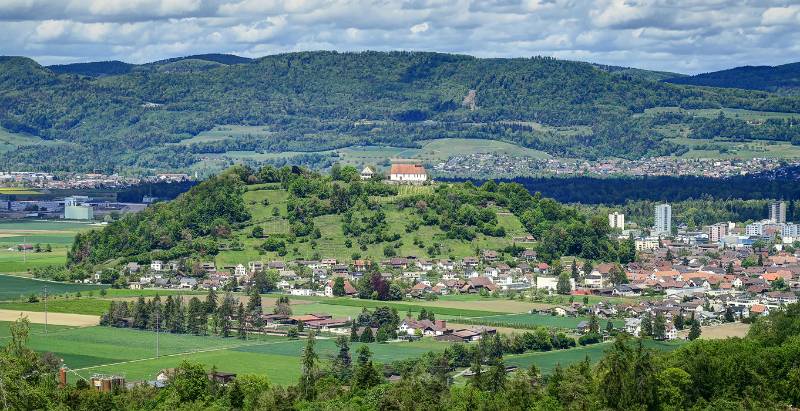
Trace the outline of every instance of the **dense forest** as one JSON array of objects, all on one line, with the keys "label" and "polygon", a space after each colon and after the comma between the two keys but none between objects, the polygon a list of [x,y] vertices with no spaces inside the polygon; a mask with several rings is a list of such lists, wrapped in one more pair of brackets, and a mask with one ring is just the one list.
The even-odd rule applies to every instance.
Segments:
[{"label": "dense forest", "polygon": [[[609,345],[599,362],[579,361],[568,366],[558,366],[547,375],[534,366],[511,373],[505,369],[504,354],[515,352],[515,348],[553,346],[557,341],[558,335],[530,333],[508,337],[486,337],[470,345],[456,344],[439,353],[428,353],[418,358],[383,364],[375,362],[368,344],[361,345],[354,356],[346,336],[337,338],[338,351],[334,358],[325,361],[317,355],[314,335],[309,337],[301,353],[302,375],[296,385],[285,387],[272,384],[265,376],[239,375],[233,383],[221,385],[210,380],[201,364],[183,362],[164,389],[158,390],[147,385],[105,393],[89,388],[85,381],[59,388],[56,381],[58,363],[27,348],[29,327],[26,319],[11,324],[10,335],[0,353],[0,395],[7,409],[101,409],[105,410],[200,409],[258,410],[262,409],[345,410],[589,410],[598,409],[621,410],[743,410],[747,409],[774,410],[790,409],[800,405],[800,340],[800,305],[793,304],[755,320],[747,337],[721,340],[695,340],[673,351],[661,352],[646,348],[642,342],[621,337]],[[467,368],[473,372],[465,384],[454,383],[453,372]],[[386,375],[401,375],[399,381],[389,384]]]},{"label": "dense forest", "polygon": [[714,72],[700,74],[693,76],[685,76],[663,80],[671,83],[702,86],[749,89],[791,94],[796,94],[800,88],[800,62],[774,66],[746,66]]},{"label": "dense forest", "polygon": [[[800,199],[800,185],[797,185],[796,168],[792,170],[781,170],[787,174],[772,174],[737,176],[722,179],[690,176],[620,177],[599,178],[595,177],[521,177],[497,180],[519,183],[531,192],[539,192],[543,195],[565,203],[602,204],[623,204],[629,201],[645,200],[673,202],[694,199],[741,199],[748,200],[775,199],[792,200]],[[465,179],[453,179],[441,178],[442,181],[465,181]]]},{"label": "dense forest", "polygon": [[[269,56],[252,60],[222,55],[194,56],[131,67],[114,62],[47,68],[22,57],[0,57],[0,126],[12,132],[28,133],[46,140],[48,144],[23,145],[0,156],[0,165],[6,168],[48,170],[98,170],[111,171],[126,167],[183,169],[197,162],[203,154],[235,150],[270,152],[298,151],[310,152],[356,145],[417,146],[419,140],[450,137],[504,140],[560,156],[595,158],[609,156],[633,158],[674,153],[684,149],[666,140],[662,125],[671,122],[695,120],[669,116],[635,116],[650,107],[665,106],[686,108],[733,108],[800,113],[800,99],[759,91],[704,88],[671,84],[650,80],[660,77],[629,70],[607,70],[590,64],[545,58],[481,59],[468,56],[415,52],[304,52]],[[174,144],[220,124],[267,126],[270,137],[231,139],[182,145]],[[746,138],[766,138],[800,142],[792,124],[776,124],[750,132]],[[575,134],[558,133],[558,126],[585,126],[588,132]],[[725,128],[743,129],[740,124],[710,119]],[[474,104],[462,104],[471,89],[476,91]],[[696,137],[706,138],[703,130]]]}]

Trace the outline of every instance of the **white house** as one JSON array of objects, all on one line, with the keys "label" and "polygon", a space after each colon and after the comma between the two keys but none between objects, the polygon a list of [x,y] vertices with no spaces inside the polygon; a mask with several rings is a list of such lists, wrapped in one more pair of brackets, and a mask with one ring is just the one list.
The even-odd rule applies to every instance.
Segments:
[{"label": "white house", "polygon": [[391,165],[390,174],[390,181],[398,182],[421,183],[427,181],[428,177],[426,170],[421,164],[408,164],[396,163]]},{"label": "white house", "polygon": [[374,175],[375,173],[370,166],[365,166],[363,170],[361,171],[360,176],[361,180],[367,180],[371,179]]},{"label": "white house", "polygon": [[163,268],[163,261],[159,260],[153,260],[150,265],[150,269],[154,271],[161,271]]},{"label": "white house", "polygon": [[246,276],[247,273],[245,267],[241,264],[237,264],[234,269],[234,274],[237,278]]}]

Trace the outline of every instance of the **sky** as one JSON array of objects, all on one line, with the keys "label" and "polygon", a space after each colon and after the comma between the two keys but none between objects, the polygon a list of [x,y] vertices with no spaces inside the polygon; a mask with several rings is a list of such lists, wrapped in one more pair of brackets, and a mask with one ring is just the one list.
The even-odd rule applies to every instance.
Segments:
[{"label": "sky", "polygon": [[318,50],[358,51],[363,50],[415,50],[466,54],[482,57],[527,57],[537,55],[615,65],[693,74],[745,65],[776,65],[800,60],[800,0],[789,1],[755,0],[485,0],[479,1],[409,0],[0,0],[0,55],[23,55],[45,64],[109,60],[143,63],[171,57],[205,53],[230,53],[250,57],[295,51]]}]

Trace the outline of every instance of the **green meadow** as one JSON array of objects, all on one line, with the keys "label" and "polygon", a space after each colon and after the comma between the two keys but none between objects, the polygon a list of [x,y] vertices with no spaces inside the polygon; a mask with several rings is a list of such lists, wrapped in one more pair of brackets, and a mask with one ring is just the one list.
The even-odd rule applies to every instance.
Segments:
[{"label": "green meadow", "polygon": [[[76,233],[94,228],[91,224],[79,222],[26,220],[5,220],[0,222],[0,273],[10,273],[27,274],[34,268],[56,265],[63,265],[66,261],[66,254],[72,243]],[[17,250],[17,246],[21,244],[40,245],[42,252],[28,251],[23,252]],[[44,251],[49,244],[52,251],[48,252]]]},{"label": "green meadow", "polygon": [[[32,294],[40,295],[44,294],[44,288],[47,287],[47,292],[52,295],[77,292],[86,293],[99,290],[100,286],[67,283],[53,282],[0,274],[0,301],[17,300],[21,298],[26,298]],[[62,301],[55,297],[49,301],[48,309],[57,312],[55,307]],[[0,303],[0,309],[8,308],[9,309],[21,309],[14,304],[8,303]],[[36,311],[42,311],[44,310],[28,309],[38,304],[20,303],[24,304],[25,310]],[[62,311],[65,312],[76,312],[74,311]],[[105,304],[107,308],[107,302]]]}]

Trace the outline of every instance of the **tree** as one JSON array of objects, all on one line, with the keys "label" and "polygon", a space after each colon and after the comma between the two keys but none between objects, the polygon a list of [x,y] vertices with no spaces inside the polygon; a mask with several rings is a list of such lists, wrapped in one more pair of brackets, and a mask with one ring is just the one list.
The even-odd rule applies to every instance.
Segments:
[{"label": "tree", "polygon": [[256,238],[261,238],[264,236],[264,232],[263,228],[259,225],[257,225],[252,228],[251,233],[251,237]]},{"label": "tree", "polygon": [[726,322],[735,322],[735,316],[733,311],[731,307],[726,305],[724,318]]},{"label": "tree", "polygon": [[701,333],[701,329],[698,321],[694,320],[696,321],[692,321],[692,323],[688,336],[688,340],[692,341],[700,337]]},{"label": "tree", "polygon": [[607,323],[606,328],[606,332],[610,335],[614,333],[614,325],[612,321],[610,319]]},{"label": "tree", "polygon": [[206,299],[205,304],[206,313],[210,315],[215,313],[218,305],[217,300],[217,296],[216,292],[214,288],[210,288],[207,295]]},{"label": "tree", "polygon": [[256,288],[252,286],[247,306],[247,312],[253,315],[258,315],[262,314],[262,299],[260,294]]},{"label": "tree", "polygon": [[189,302],[187,320],[187,332],[197,335],[202,334],[205,330],[206,325],[202,319],[206,318],[205,307],[203,303],[196,297],[192,297]]},{"label": "tree", "polygon": [[350,353],[348,338],[340,335],[335,341],[338,351],[333,363],[333,372],[337,379],[342,382],[347,381],[351,378],[352,372],[352,359]]},{"label": "tree", "polygon": [[227,293],[223,299],[222,303],[217,310],[215,314],[215,318],[216,322],[219,327],[221,335],[224,337],[229,337],[231,332],[231,319],[234,314],[235,308],[235,300],[232,294]]},{"label": "tree", "polygon": [[652,316],[648,311],[642,319],[640,326],[640,337],[648,337],[653,335],[653,331]]},{"label": "tree", "polygon": [[176,370],[174,376],[170,379],[170,383],[167,388],[168,392],[173,392],[182,403],[189,403],[199,400],[208,394],[210,382],[206,372],[200,364],[184,361]]},{"label": "tree", "polygon": [[149,313],[147,309],[145,300],[143,296],[140,296],[134,306],[133,315],[133,327],[140,329],[145,329],[149,321]]},{"label": "tree", "polygon": [[618,264],[614,264],[609,273],[610,281],[615,285],[625,284],[629,282],[627,275],[622,267]]},{"label": "tree", "polygon": [[388,339],[388,334],[385,328],[386,327],[380,327],[378,330],[375,338],[376,342],[381,343],[385,343]]},{"label": "tree", "polygon": [[577,282],[580,280],[580,274],[578,269],[577,266],[576,260],[573,260],[571,267],[571,275],[573,279]]},{"label": "tree", "polygon": [[685,319],[683,315],[683,311],[679,312],[677,316],[674,317],[673,322],[674,325],[677,330],[683,330],[685,325]]},{"label": "tree", "polygon": [[658,340],[662,340],[666,339],[666,320],[663,313],[659,312],[655,317],[653,322],[652,333],[654,339]]},{"label": "tree", "polygon": [[302,373],[298,387],[299,390],[303,398],[310,401],[316,397],[316,387],[315,387],[318,376],[318,357],[315,351],[315,335],[313,331],[310,331],[308,335],[307,342],[302,354],[301,360],[302,366]]},{"label": "tree", "polygon": [[287,337],[292,340],[300,338],[299,337],[299,332],[297,328],[298,327],[290,327],[287,332]]},{"label": "tree", "polygon": [[367,326],[368,327],[365,327],[361,334],[360,338],[360,342],[365,343],[371,343],[375,341],[373,333],[371,327]]},{"label": "tree", "polygon": [[237,335],[239,339],[246,339],[247,329],[246,313],[244,306],[240,301],[237,311],[237,318],[238,324]]},{"label": "tree", "polygon": [[276,314],[288,316],[292,315],[292,311],[290,301],[287,296],[281,296],[277,301],[273,309],[273,313]]},{"label": "tree", "polygon": [[350,340],[351,342],[355,342],[359,341],[358,329],[357,322],[352,320],[351,325]]},{"label": "tree", "polygon": [[357,358],[356,365],[353,372],[352,388],[356,390],[365,390],[380,384],[382,380],[380,373],[376,369],[372,361],[372,354],[367,345],[362,345],[357,352]]},{"label": "tree", "polygon": [[344,296],[346,295],[345,286],[345,282],[343,277],[336,277],[334,280],[332,288],[332,292],[334,296],[339,297]]},{"label": "tree", "polygon": [[599,333],[599,322],[598,317],[594,314],[592,314],[590,318],[589,325],[589,332],[595,334]]},{"label": "tree", "polygon": [[572,288],[569,275],[563,272],[558,276],[558,280],[556,288],[558,294],[566,295],[570,294]]}]

